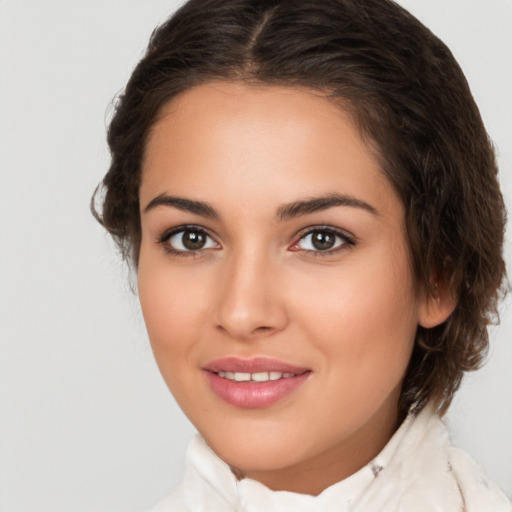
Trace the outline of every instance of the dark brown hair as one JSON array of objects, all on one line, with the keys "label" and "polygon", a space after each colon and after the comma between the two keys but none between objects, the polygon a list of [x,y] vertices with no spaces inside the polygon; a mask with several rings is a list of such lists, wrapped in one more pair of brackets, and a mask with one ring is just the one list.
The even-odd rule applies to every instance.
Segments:
[{"label": "dark brown hair", "polygon": [[418,285],[434,296],[433,275],[448,280],[457,298],[457,307],[445,323],[432,329],[418,328],[414,350],[403,384],[401,404],[402,413],[414,403],[418,411],[430,400],[444,413],[459,386],[464,372],[481,366],[488,347],[487,326],[497,314],[497,301],[505,276],[502,248],[505,216],[494,153],[464,75],[448,48],[412,15],[390,0],[190,0],[152,34],[146,54],[133,72],[123,94],[118,99],[108,133],[112,164],[102,183],[101,213],[93,206],[94,215],[113,236],[125,257],[137,266],[140,243],[140,224],[138,196],[142,162],[147,136],[162,106],[190,87],[213,80],[243,81],[251,83],[302,86],[321,91],[352,116],[362,135],[381,162],[382,169],[401,196],[406,209],[407,231]]}]

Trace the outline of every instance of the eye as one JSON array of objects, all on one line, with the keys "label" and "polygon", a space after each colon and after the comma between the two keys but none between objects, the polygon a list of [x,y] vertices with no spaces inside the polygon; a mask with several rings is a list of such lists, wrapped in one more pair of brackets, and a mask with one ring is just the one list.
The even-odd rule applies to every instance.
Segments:
[{"label": "eye", "polygon": [[291,249],[296,251],[300,250],[316,252],[334,252],[347,244],[350,245],[354,245],[354,240],[345,234],[333,228],[325,228],[320,227],[310,230],[302,235],[298,242],[293,245]]},{"label": "eye", "polygon": [[218,243],[213,240],[203,229],[193,226],[185,227],[176,228],[166,233],[160,238],[159,242],[163,244],[168,251],[174,253],[183,253],[199,251],[205,249],[219,248]]}]

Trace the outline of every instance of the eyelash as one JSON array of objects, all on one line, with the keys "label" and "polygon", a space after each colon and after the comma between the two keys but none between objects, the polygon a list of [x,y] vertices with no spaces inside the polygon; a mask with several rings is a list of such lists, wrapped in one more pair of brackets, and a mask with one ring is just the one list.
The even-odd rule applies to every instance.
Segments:
[{"label": "eyelash", "polygon": [[203,235],[209,239],[215,241],[213,237],[204,229],[196,225],[181,225],[166,231],[157,239],[157,243],[161,244],[167,253],[174,256],[185,257],[198,257],[200,252],[206,250],[203,248],[196,250],[181,250],[173,248],[169,243],[170,239],[177,234],[184,233],[188,231]]},{"label": "eyelash", "polygon": [[341,243],[333,248],[324,250],[304,249],[297,249],[297,252],[302,251],[310,256],[317,257],[323,257],[330,256],[355,245],[356,241],[355,237],[349,235],[345,232],[331,226],[323,226],[315,226],[308,228],[302,233],[297,241],[292,246],[292,248],[296,246],[307,237],[316,233],[322,233],[332,235],[336,238],[340,239]]},{"label": "eyelash", "polygon": [[[336,228],[329,226],[313,226],[304,231],[292,245],[291,247],[295,247],[307,237],[317,232],[329,234],[341,240],[341,243],[333,248],[324,250],[304,249],[290,249],[296,252],[303,252],[311,256],[318,257],[322,257],[335,254],[356,244],[356,239],[345,232]],[[187,250],[175,249],[169,244],[169,240],[174,236],[188,231],[203,235],[218,244],[210,234],[202,227],[195,225],[181,225],[166,231],[157,239],[157,243],[163,246],[164,250],[170,255],[182,257],[197,257],[202,252],[208,249],[212,249],[212,247],[201,248],[196,250]]]}]

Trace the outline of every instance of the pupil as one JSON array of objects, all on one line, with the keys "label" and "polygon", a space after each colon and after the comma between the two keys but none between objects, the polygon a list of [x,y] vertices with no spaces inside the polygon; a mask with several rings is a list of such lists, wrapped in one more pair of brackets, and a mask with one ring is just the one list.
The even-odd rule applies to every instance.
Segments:
[{"label": "pupil", "polygon": [[182,242],[185,247],[190,250],[194,250],[201,249],[205,245],[206,239],[205,235],[202,233],[194,231],[185,231],[182,237]]},{"label": "pupil", "polygon": [[333,247],[335,242],[335,237],[333,234],[326,232],[322,232],[318,231],[313,233],[312,240],[313,245],[316,249],[321,250],[325,250],[329,249]]}]

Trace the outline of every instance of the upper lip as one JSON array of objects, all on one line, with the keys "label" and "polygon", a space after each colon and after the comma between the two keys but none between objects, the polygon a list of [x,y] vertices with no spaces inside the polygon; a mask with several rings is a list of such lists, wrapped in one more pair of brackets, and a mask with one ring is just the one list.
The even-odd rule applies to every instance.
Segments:
[{"label": "upper lip", "polygon": [[248,359],[244,359],[236,357],[227,357],[214,360],[203,366],[203,370],[209,371],[214,373],[223,372],[257,373],[262,372],[275,372],[300,374],[310,370],[309,368],[301,367],[282,361],[276,359],[263,357],[257,357]]}]

